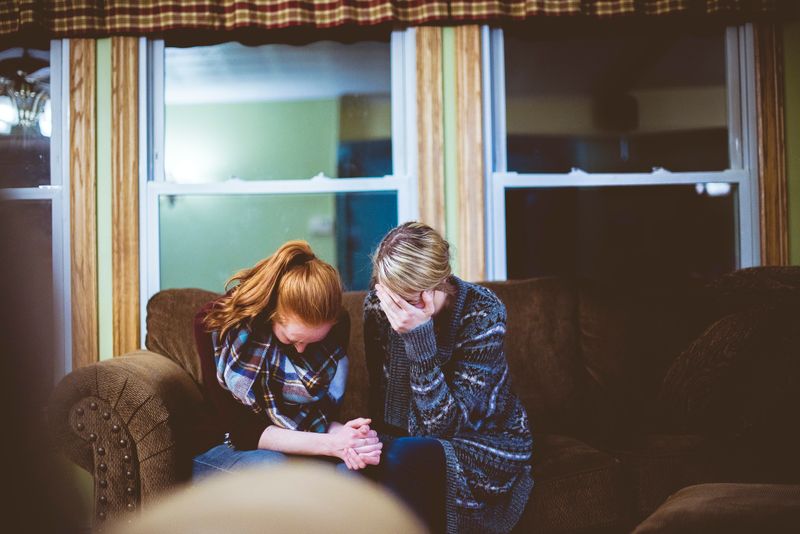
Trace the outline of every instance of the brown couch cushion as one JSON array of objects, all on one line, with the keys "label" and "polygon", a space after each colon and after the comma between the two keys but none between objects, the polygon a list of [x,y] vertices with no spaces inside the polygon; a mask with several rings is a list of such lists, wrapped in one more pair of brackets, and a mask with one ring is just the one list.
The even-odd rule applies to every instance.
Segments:
[{"label": "brown couch cushion", "polygon": [[[201,369],[194,336],[194,317],[203,306],[222,295],[197,288],[183,288],[163,290],[154,295],[147,304],[147,334],[145,344],[148,350],[168,357],[187,371],[198,384],[202,383]],[[346,305],[333,332],[341,341],[343,345],[347,345],[350,326]],[[345,301],[352,297],[345,296]],[[354,371],[358,374],[358,368]]]},{"label": "brown couch cushion", "polygon": [[708,284],[709,293],[714,299],[720,311],[731,312],[748,308],[755,306],[777,304],[793,300],[797,302],[800,298],[800,266],[764,266],[738,270],[722,275]]},{"label": "brown couch cushion", "polygon": [[688,429],[697,432],[740,437],[760,436],[764,440],[797,438],[798,430],[795,425],[785,424],[796,418],[796,410],[800,403],[800,306],[787,304],[775,306],[761,306],[727,315],[713,324],[682,353],[675,359],[664,380],[661,396],[665,407],[676,421],[683,421]]},{"label": "brown couch cushion", "polygon": [[524,513],[514,532],[570,532],[600,531],[621,532],[629,524],[628,495],[623,485],[619,462],[611,456],[575,439],[566,436],[537,434],[534,439],[533,475],[535,485]]},{"label": "brown couch cushion", "polygon": [[148,350],[166,356],[186,370],[198,384],[202,382],[199,358],[195,344],[193,320],[196,314],[205,304],[217,298],[219,294],[200,289],[192,288],[188,289],[169,289],[158,292],[147,303],[147,332],[145,345]]},{"label": "brown couch cushion", "polygon": [[744,484],[702,484],[684,488],[673,495],[649,517],[636,528],[635,534],[658,533],[704,534],[721,532],[728,533],[749,533],[758,532],[781,533],[796,533],[800,527],[800,485]]},{"label": "brown couch cushion", "polygon": [[348,349],[349,369],[347,386],[340,413],[340,420],[344,422],[359,417],[366,417],[368,413],[368,389],[369,385],[368,374],[364,352],[363,327],[363,303],[366,293],[365,291],[344,292],[343,299],[343,307],[350,319],[350,329]]},{"label": "brown couch cushion", "polygon": [[505,305],[507,312],[507,331],[505,343],[505,352],[511,372],[513,389],[525,406],[535,432],[571,434],[588,425],[586,409],[586,371],[579,358],[577,331],[577,301],[574,286],[567,280],[556,278],[539,278],[530,280],[499,282],[489,282],[482,284],[493,290]]},{"label": "brown couch cushion", "polygon": [[655,280],[650,287],[581,281],[579,296],[579,352],[590,379],[586,394],[592,398],[588,408],[592,414],[593,432],[600,441],[613,441],[632,431],[647,432],[663,431],[663,425],[652,417],[652,408],[665,373],[673,358],[699,334],[707,323],[703,318],[703,308],[695,303],[700,299],[700,284],[693,285],[689,283],[659,286]]},{"label": "brown couch cushion", "polygon": [[705,482],[726,480],[724,476],[727,458],[726,443],[714,441],[697,435],[645,435],[632,440],[625,448],[608,451],[621,461],[626,483],[632,494],[635,517],[638,521],[648,516],[670,495],[679,489],[689,485]]}]

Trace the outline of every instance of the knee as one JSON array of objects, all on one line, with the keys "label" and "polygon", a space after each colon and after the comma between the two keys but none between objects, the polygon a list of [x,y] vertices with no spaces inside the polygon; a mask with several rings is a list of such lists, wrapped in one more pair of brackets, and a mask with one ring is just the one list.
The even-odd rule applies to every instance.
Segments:
[{"label": "knee", "polygon": [[385,452],[382,462],[387,470],[394,471],[400,471],[420,469],[427,469],[444,463],[444,453],[441,445],[436,439],[402,438],[398,438]]},{"label": "knee", "polygon": [[269,450],[258,449],[254,450],[244,451],[240,454],[238,461],[236,463],[236,467],[246,467],[256,465],[265,465],[283,463],[287,459],[286,455],[280,452]]}]

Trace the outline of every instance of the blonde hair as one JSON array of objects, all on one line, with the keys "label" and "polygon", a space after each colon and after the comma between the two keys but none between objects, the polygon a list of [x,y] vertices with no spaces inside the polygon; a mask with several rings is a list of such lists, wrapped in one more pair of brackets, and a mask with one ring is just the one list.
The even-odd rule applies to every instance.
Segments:
[{"label": "blonde hair", "polygon": [[217,304],[205,317],[204,324],[210,331],[220,330],[220,337],[224,337],[229,329],[264,313],[268,321],[283,320],[289,317],[295,317],[307,325],[314,326],[336,321],[341,309],[342,293],[342,284],[338,273],[334,267],[316,257],[307,242],[298,240],[285,243],[277,251],[254,266],[237,272],[225,284],[226,289],[233,283],[238,282],[231,292],[219,300]]},{"label": "blonde hair", "polygon": [[412,221],[393,228],[382,240],[372,258],[373,268],[373,283],[379,283],[402,296],[409,295],[431,289],[447,290],[446,282],[452,274],[450,263],[450,247],[447,241],[432,228],[420,222]]}]

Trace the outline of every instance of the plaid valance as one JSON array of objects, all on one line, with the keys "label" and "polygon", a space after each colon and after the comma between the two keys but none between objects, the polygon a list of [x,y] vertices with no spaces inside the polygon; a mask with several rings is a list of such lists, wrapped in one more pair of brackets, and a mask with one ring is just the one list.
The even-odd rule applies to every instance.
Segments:
[{"label": "plaid valance", "polygon": [[656,16],[680,14],[709,16],[726,15],[743,18],[774,14],[782,0],[43,0],[0,0],[0,35],[7,36],[28,31],[55,37],[162,34],[173,31],[200,30],[211,32],[236,32],[242,30],[283,30],[291,28],[322,29],[387,25],[404,26],[428,24],[455,24],[469,22],[518,21],[542,17],[613,18],[637,16]]},{"label": "plaid valance", "polygon": [[453,0],[449,3],[451,19],[459,21],[479,21],[491,19],[523,20],[538,17],[563,17],[610,18],[640,16],[648,17],[670,15],[709,16],[729,16],[738,17],[761,16],[777,12],[782,0],[589,0]]}]

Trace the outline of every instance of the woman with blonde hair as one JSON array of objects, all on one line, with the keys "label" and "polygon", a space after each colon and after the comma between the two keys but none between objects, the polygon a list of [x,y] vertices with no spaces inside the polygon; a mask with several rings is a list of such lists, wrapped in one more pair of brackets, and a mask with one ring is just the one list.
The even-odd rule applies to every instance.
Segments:
[{"label": "woman with blonde hair", "polygon": [[365,350],[370,377],[370,411],[384,446],[381,463],[371,474],[406,501],[427,523],[433,532],[509,532],[521,515],[533,485],[531,470],[532,439],[525,410],[510,388],[509,371],[503,348],[506,319],[505,305],[487,288],[463,281],[451,273],[449,245],[433,228],[417,222],[409,222],[392,229],[383,239],[373,257],[373,289],[366,295],[364,311]]},{"label": "woman with blonde hair", "polygon": [[236,273],[225,285],[236,284],[221,297],[203,307],[195,317],[195,337],[200,357],[204,390],[215,411],[205,426],[211,436],[211,448],[194,458],[193,477],[198,478],[214,472],[228,471],[256,463],[281,461],[288,454],[339,458],[350,469],[360,469],[379,462],[382,447],[368,419],[358,418],[343,425],[333,421],[346,386],[348,359],[343,349],[349,326],[346,320],[337,325],[341,312],[342,286],[339,274],[332,266],[317,258],[306,241],[290,241],[252,267]]}]

